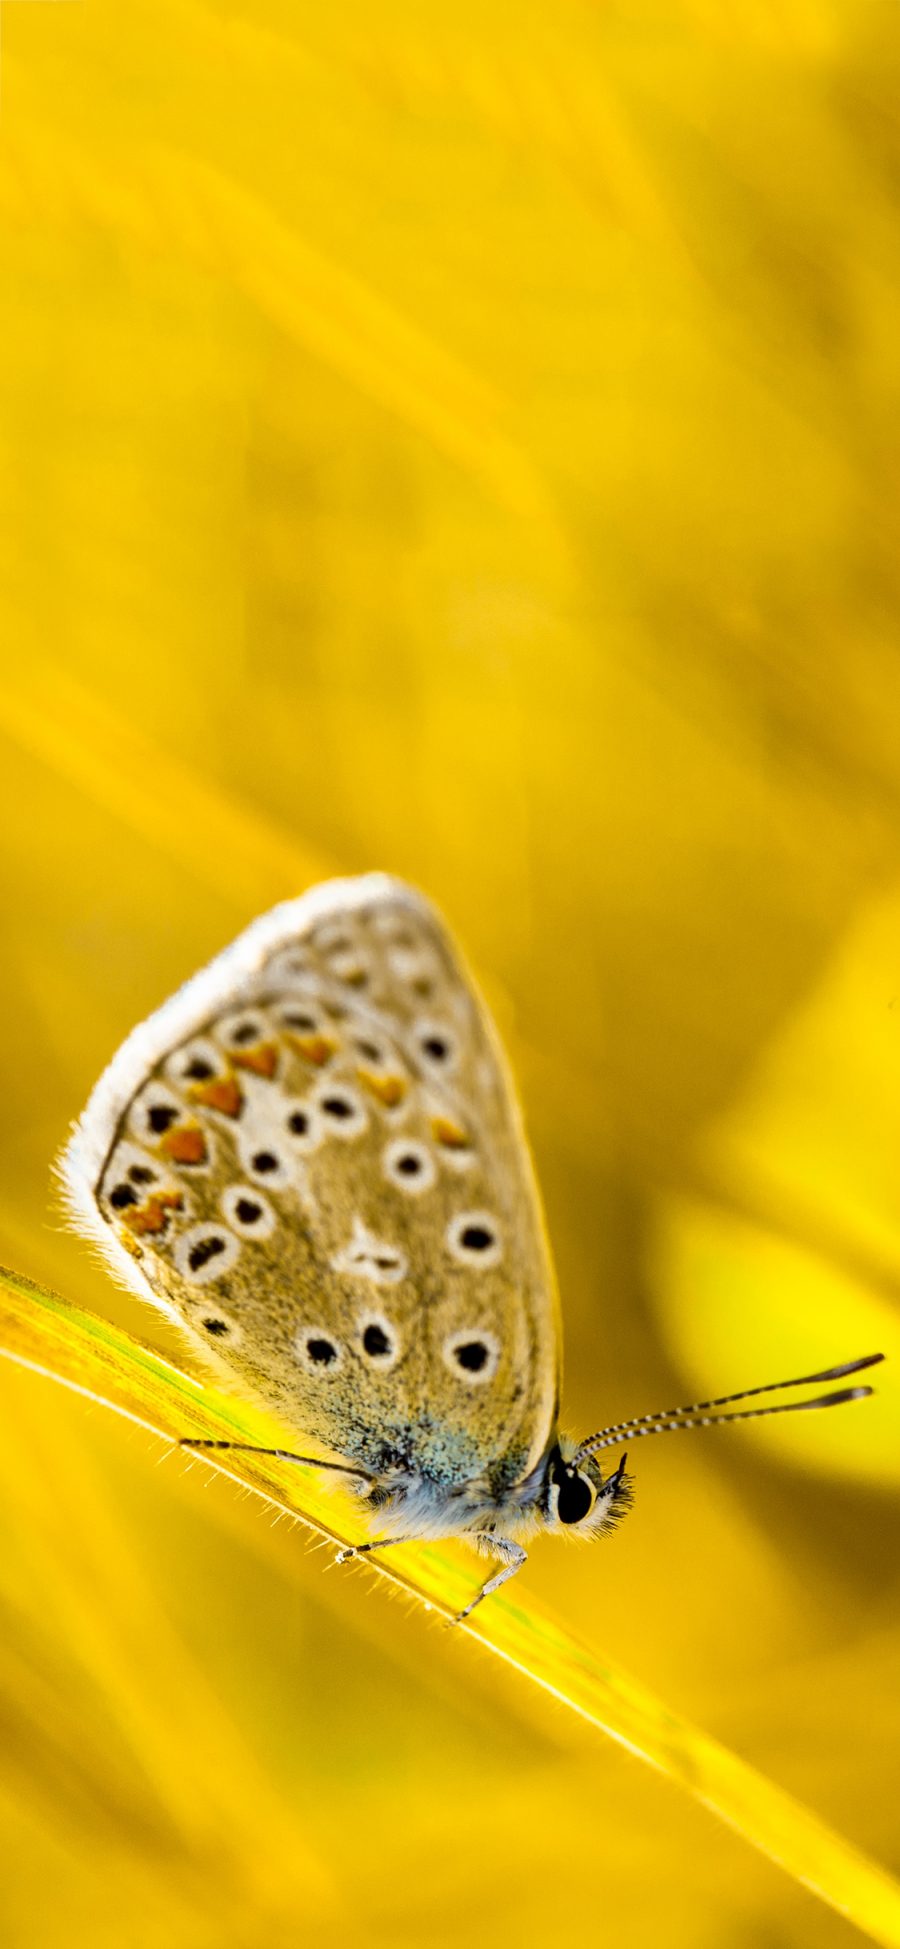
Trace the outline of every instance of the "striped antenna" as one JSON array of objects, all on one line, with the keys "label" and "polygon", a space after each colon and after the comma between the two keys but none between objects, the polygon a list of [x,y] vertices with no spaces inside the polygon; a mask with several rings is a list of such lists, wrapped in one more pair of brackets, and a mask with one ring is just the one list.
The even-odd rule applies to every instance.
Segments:
[{"label": "striped antenna", "polygon": [[574,1466],[599,1450],[648,1435],[788,1412],[829,1407],[870,1396],[875,1390],[867,1385],[842,1389],[806,1400],[728,1413],[709,1412],[752,1397],[785,1388],[838,1380],[879,1363],[885,1357],[880,1352],[814,1374],[747,1389],[698,1403],[632,1418],[602,1429],[581,1443],[573,1459]]}]

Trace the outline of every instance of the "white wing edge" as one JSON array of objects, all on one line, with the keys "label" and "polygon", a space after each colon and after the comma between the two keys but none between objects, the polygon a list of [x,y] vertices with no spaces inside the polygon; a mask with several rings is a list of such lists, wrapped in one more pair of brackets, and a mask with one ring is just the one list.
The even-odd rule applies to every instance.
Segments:
[{"label": "white wing edge", "polygon": [[130,1033],[99,1079],[55,1167],[70,1225],[98,1245],[117,1278],[183,1328],[183,1322],[174,1308],[154,1292],[137,1265],[102,1217],[94,1193],[121,1117],[135,1089],[169,1052],[190,1037],[201,1023],[232,998],[243,980],[256,973],[269,955],[321,919],[389,898],[424,913],[434,922],[438,919],[430,902],[417,889],[387,874],[375,872],[355,877],[337,878],[318,884],[262,915]]}]

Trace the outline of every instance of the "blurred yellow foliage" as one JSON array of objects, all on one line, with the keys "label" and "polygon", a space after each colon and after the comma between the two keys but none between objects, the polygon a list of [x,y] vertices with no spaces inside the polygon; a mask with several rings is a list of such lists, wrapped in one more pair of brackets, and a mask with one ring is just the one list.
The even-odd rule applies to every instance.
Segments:
[{"label": "blurred yellow foliage", "polygon": [[[49,1218],[49,1162],[119,1037],[257,912],[326,872],[383,866],[419,881],[446,911],[483,978],[521,1079],[562,1281],[572,1428],[873,1350],[896,1355],[865,1406],[634,1451],[639,1503],[631,1522],[593,1552],[536,1547],[516,1605],[534,1601],[870,1854],[895,1864],[898,1706],[897,1111],[900,957],[897,465],[897,13],[890,0],[659,0],[659,4],[305,6],[302,0],[24,0],[3,6],[0,82],[0,681],[4,1070],[0,1256],[181,1363],[184,1351]],[[389,1580],[337,1573],[205,1469],[164,1467],[149,1436],[3,1362],[0,1426],[0,1933],[16,1949],[286,1949],[312,1932],[322,1945],[540,1943],[551,1933],[698,1949],[849,1945],[858,1932],[691,1802],[467,1642],[383,1595]],[[859,1925],[893,1941],[887,1894]]]}]

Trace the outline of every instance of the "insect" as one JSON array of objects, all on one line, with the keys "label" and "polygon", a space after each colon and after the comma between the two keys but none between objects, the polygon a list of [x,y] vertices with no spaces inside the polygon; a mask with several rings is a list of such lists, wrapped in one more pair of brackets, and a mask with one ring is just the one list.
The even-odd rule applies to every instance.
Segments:
[{"label": "insect", "polygon": [[[60,1164],[73,1223],[103,1245],[117,1274],[190,1332],[212,1360],[324,1451],[322,1456],[275,1454],[337,1474],[376,1519],[381,1535],[341,1558],[411,1539],[462,1535],[500,1563],[460,1616],[509,1579],[527,1559],[523,1540],[543,1529],[595,1536],[616,1524],[633,1499],[625,1456],[604,1475],[600,1452],[617,1444],[676,1429],[839,1404],[873,1392],[857,1385],[785,1404],[720,1412],[773,1388],[759,1387],[616,1424],[577,1443],[559,1432],[560,1340],[555,1283],[519,1108],[492,1022],[461,957],[429,902],[400,881],[374,874],[326,883],[263,916],[127,1039],[96,1087]],[[875,1354],[780,1386],[840,1380],[882,1358]],[[246,1444],[185,1441],[186,1447],[222,1449]]]}]

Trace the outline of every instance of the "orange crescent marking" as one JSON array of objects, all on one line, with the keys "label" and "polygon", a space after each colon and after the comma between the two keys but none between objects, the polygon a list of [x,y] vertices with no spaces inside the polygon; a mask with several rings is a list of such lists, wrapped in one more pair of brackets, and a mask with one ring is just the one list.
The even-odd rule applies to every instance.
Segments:
[{"label": "orange crescent marking", "polygon": [[437,1142],[445,1147],[457,1149],[469,1148],[470,1140],[466,1132],[457,1124],[450,1119],[442,1116],[434,1116],[431,1121],[432,1132]]},{"label": "orange crescent marking", "polygon": [[165,1134],[158,1147],[159,1153],[169,1158],[174,1162],[185,1164],[198,1164],[204,1162],[207,1156],[207,1146],[203,1131],[197,1123],[188,1125],[177,1125]]},{"label": "orange crescent marking", "polygon": [[307,1060],[322,1067],[337,1050],[339,1044],[333,1039],[321,1034],[301,1035],[286,1033],[285,1038],[289,1046]]},{"label": "orange crescent marking", "polygon": [[257,1044],[249,1048],[232,1050],[231,1059],[234,1065],[251,1071],[256,1074],[270,1079],[275,1074],[278,1058],[278,1045],[274,1040]]},{"label": "orange crescent marking", "polygon": [[134,1233],[140,1235],[161,1233],[165,1230],[170,1210],[180,1209],[183,1203],[182,1193],[176,1191],[163,1191],[151,1195],[144,1203],[131,1209],[125,1217],[124,1224]]},{"label": "orange crescent marking", "polygon": [[408,1086],[406,1079],[398,1074],[378,1075],[361,1067],[357,1072],[358,1079],[373,1096],[387,1107],[392,1108],[402,1102],[407,1092]]},{"label": "orange crescent marking", "polygon": [[243,1096],[234,1076],[227,1075],[207,1083],[192,1085],[188,1093],[192,1100],[206,1107],[214,1109],[231,1118],[237,1118],[243,1105]]}]

